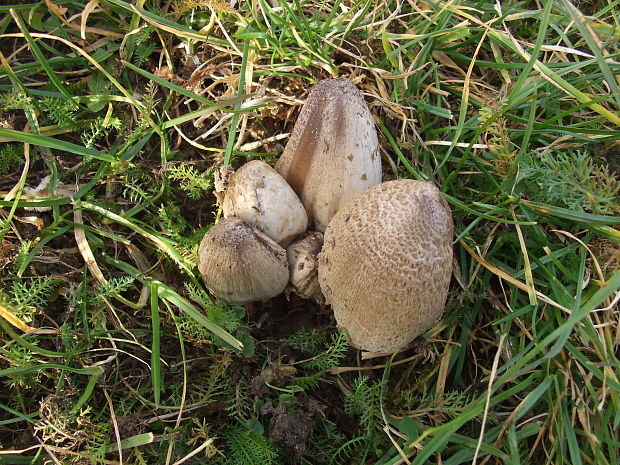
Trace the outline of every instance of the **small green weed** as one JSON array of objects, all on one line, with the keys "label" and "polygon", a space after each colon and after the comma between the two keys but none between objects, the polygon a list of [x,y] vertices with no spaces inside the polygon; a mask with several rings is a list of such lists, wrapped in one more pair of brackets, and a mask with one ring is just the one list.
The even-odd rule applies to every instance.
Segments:
[{"label": "small green weed", "polygon": [[528,198],[532,200],[566,208],[577,211],[583,211],[605,215],[614,215],[620,213],[620,182],[605,166],[596,164],[591,155],[586,151],[566,151],[564,152],[553,152],[543,155],[529,153],[520,158],[519,166],[519,176],[523,181]]}]

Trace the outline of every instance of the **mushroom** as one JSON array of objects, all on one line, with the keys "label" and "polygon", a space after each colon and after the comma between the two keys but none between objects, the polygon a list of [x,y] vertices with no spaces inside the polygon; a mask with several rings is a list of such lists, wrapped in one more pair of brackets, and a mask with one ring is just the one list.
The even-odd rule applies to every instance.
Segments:
[{"label": "mushroom", "polygon": [[306,209],[309,221],[317,231],[324,232],[329,221],[338,210],[358,193],[371,186],[381,182],[381,163],[377,136],[372,116],[361,93],[348,78],[321,80],[311,91],[295,125],[289,140],[275,167],[298,195]]},{"label": "mushroom", "polygon": [[207,232],[200,245],[198,268],[206,285],[214,295],[232,305],[239,305],[250,302],[268,299],[274,297],[282,292],[288,283],[289,275],[286,252],[280,245],[264,234],[248,225],[238,218],[230,217],[220,221]]},{"label": "mushroom", "polygon": [[443,312],[451,276],[453,224],[449,207],[433,183],[410,180],[395,180],[371,187],[357,196],[334,216],[325,233],[323,250],[320,255],[318,275],[320,285],[327,302],[332,306],[338,324],[346,329],[354,346],[370,352],[390,353],[404,348],[416,337],[433,326],[440,318]]},{"label": "mushroom", "polygon": [[290,284],[295,293],[304,299],[315,300],[320,303],[324,301],[320,288],[318,280],[318,255],[321,251],[323,244],[323,234],[319,232],[308,232],[303,237],[292,242],[287,248],[287,258],[289,263],[290,277]]},{"label": "mushroom", "polygon": [[234,216],[241,219],[249,225],[263,232],[284,247],[306,230],[307,226],[307,214],[300,200],[288,183],[270,166],[258,159],[245,164],[236,171],[229,180],[222,204],[224,217]]}]

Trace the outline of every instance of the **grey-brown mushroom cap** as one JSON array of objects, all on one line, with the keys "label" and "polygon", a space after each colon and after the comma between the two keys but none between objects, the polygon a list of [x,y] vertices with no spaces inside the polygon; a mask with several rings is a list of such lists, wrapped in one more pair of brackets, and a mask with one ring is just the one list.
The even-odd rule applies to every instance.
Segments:
[{"label": "grey-brown mushroom cap", "polygon": [[266,235],[252,228],[238,218],[232,217],[222,220],[211,228],[205,235],[199,247],[199,261],[198,268],[207,287],[217,297],[232,305],[239,305],[250,302],[268,299],[279,295],[285,288],[288,282],[289,275],[286,251]]},{"label": "grey-brown mushroom cap", "polygon": [[326,300],[332,307],[338,324],[346,329],[354,346],[372,352],[393,352],[404,348],[415,338],[436,324],[443,314],[451,276],[453,223],[449,207],[433,183],[410,180],[396,180],[374,186],[363,192],[337,213],[327,228],[319,263],[319,282]]},{"label": "grey-brown mushroom cap", "polygon": [[295,293],[305,299],[314,300],[320,303],[324,303],[318,280],[318,256],[322,249],[323,243],[323,233],[313,231],[307,233],[302,237],[292,242],[286,249],[290,273],[290,285]]},{"label": "grey-brown mushroom cap", "polygon": [[322,80],[313,87],[302,109],[286,146],[275,167],[297,193],[308,213],[308,220],[315,230],[323,232],[333,215],[354,196],[370,186],[381,182],[381,164],[377,134],[373,118],[361,93],[348,78]]},{"label": "grey-brown mushroom cap", "polygon": [[296,238],[305,232],[308,223],[306,211],[296,193],[277,171],[261,160],[253,160],[243,165],[230,177],[222,204],[223,213],[225,217],[235,216],[241,219],[249,225],[263,232],[284,247]]}]

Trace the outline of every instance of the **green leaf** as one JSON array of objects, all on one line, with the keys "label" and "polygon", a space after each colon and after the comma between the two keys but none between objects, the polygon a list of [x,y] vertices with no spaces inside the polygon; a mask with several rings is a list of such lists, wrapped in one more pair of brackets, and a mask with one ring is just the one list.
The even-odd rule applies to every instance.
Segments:
[{"label": "green leaf", "polygon": [[[138,447],[148,444],[153,443],[155,439],[154,433],[146,433],[140,434],[121,440],[120,445],[121,450]],[[118,450],[119,446],[115,443],[111,444],[105,448],[105,453],[112,453]]]},{"label": "green leaf", "polygon": [[10,129],[0,128],[0,137],[8,141],[16,141],[68,152],[101,160],[106,161],[111,163],[115,160],[112,156],[93,149],[87,148],[68,142],[49,137]]},{"label": "green leaf", "polygon": [[161,394],[162,379],[160,353],[160,345],[161,341],[160,330],[159,305],[158,298],[158,288],[157,284],[153,282],[150,286],[151,319],[152,333],[151,367],[151,379],[153,390],[155,406],[158,407],[160,402]]},{"label": "green leaf", "polygon": [[196,321],[232,347],[234,349],[240,351],[243,349],[242,343],[223,329],[212,322],[194,306],[170,288],[158,282],[159,285],[157,290],[159,296],[180,309]]}]

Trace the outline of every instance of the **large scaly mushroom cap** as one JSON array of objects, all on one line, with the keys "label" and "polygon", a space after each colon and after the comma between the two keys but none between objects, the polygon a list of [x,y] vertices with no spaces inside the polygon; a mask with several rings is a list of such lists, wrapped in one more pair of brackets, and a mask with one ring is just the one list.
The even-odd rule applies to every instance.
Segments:
[{"label": "large scaly mushroom cap", "polygon": [[285,180],[275,170],[265,163],[259,160],[253,160],[240,167],[229,180],[222,204],[223,213],[225,217],[235,216],[241,219],[249,225],[263,232],[284,247],[306,230],[307,226],[307,214],[299,198]]},{"label": "large scaly mushroom cap", "polygon": [[373,118],[361,93],[348,78],[323,80],[313,87],[294,127],[289,140],[275,167],[299,196],[308,213],[309,223],[314,225],[315,230],[323,232],[336,212],[359,192],[381,181],[381,163],[377,136]]},{"label": "large scaly mushroom cap", "polygon": [[266,235],[252,228],[238,218],[232,217],[221,220],[209,230],[200,244],[198,268],[206,285],[214,295],[230,304],[235,305],[272,298],[280,294],[288,283],[289,275],[286,251]]},{"label": "large scaly mushroom cap", "polygon": [[433,183],[410,180],[396,180],[374,186],[363,192],[337,213],[327,228],[319,263],[319,282],[327,302],[332,306],[338,324],[346,329],[354,346],[372,352],[394,352],[407,346],[413,339],[433,326],[443,313],[451,275],[453,224],[449,207]]}]

